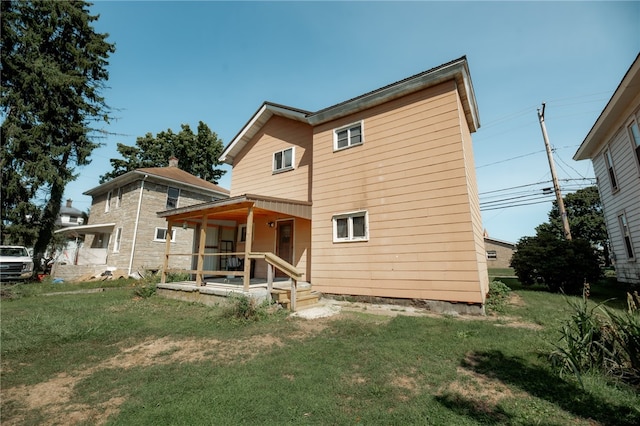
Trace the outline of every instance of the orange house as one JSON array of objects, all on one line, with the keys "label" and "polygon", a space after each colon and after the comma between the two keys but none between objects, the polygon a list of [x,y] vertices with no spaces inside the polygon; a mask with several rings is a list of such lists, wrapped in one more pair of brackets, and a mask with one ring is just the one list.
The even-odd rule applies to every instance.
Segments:
[{"label": "orange house", "polygon": [[[158,213],[172,226],[196,227],[200,236],[193,255],[196,284],[205,285],[209,276],[241,277],[246,290],[252,278],[272,280],[272,272],[310,283],[314,289],[326,294],[402,299],[418,299],[438,310],[452,309],[482,312],[488,288],[486,259],[473,156],[471,134],[479,128],[478,112],[466,56],[424,72],[316,112],[265,102],[225,148],[220,159],[232,166],[231,195],[229,199]],[[220,271],[205,271],[206,256],[224,256],[220,265],[241,266]],[[205,250],[220,243],[225,231],[228,250]],[[167,242],[166,259],[173,255]]]}]

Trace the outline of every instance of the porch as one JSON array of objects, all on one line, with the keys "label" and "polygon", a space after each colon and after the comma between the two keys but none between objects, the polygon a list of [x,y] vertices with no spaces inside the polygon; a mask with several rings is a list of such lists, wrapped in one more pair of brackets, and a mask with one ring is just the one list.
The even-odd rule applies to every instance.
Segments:
[{"label": "porch", "polygon": [[267,282],[261,279],[251,279],[249,291],[245,292],[242,278],[217,278],[208,280],[202,285],[198,285],[192,281],[187,281],[167,283],[161,283],[157,285],[157,291],[160,296],[173,299],[200,303],[212,306],[228,303],[230,297],[237,296],[244,296],[254,300],[259,303],[266,302],[278,304],[285,308],[294,311],[298,309],[314,305],[319,301],[320,294],[312,290],[311,284],[306,282],[297,282],[294,286],[291,280],[282,278],[274,281],[270,290]]},{"label": "porch", "polygon": [[[171,236],[175,226],[194,230],[194,250],[190,253],[172,253],[171,238],[167,238],[160,283],[158,287],[161,291],[176,291],[180,294],[193,293],[189,299],[211,296],[225,297],[231,294],[243,294],[249,296],[279,298],[284,291],[288,300],[285,304],[293,311],[297,310],[298,292],[298,282],[308,280],[309,275],[311,203],[299,201],[252,195],[245,195],[161,212],[157,215],[167,219],[167,235]],[[191,269],[178,269],[170,267],[177,257],[190,257]],[[167,274],[189,274],[190,280],[179,283],[167,283]],[[283,282],[287,282],[286,289],[281,288]]]}]

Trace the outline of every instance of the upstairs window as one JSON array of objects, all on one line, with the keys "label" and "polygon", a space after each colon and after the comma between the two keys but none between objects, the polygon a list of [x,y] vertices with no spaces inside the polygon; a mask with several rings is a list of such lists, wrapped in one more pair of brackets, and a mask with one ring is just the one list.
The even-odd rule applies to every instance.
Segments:
[{"label": "upstairs window", "polygon": [[111,201],[112,197],[112,191],[109,191],[107,195],[107,197],[105,205],[105,213],[109,212],[110,210]]},{"label": "upstairs window", "polygon": [[281,151],[275,152],[273,155],[273,172],[275,173],[289,170],[293,169],[294,159],[294,148],[290,147]]},{"label": "upstairs window", "polygon": [[122,188],[119,187],[117,191],[116,208],[122,207],[121,206],[123,193]]},{"label": "upstairs window", "polygon": [[363,241],[368,241],[368,219],[366,211],[359,211],[361,212],[346,213],[333,216],[333,241],[336,242]]},{"label": "upstairs window", "polygon": [[633,149],[634,149],[638,166],[640,166],[640,130],[638,124],[635,119],[628,128],[629,133]]},{"label": "upstairs window", "polygon": [[180,189],[172,187],[169,187],[168,190],[167,194],[166,209],[174,209],[178,207],[178,201],[180,193]]},{"label": "upstairs window", "polygon": [[358,122],[360,123],[350,125],[346,127],[338,129],[334,131],[334,151],[345,149],[354,146],[360,145],[364,142],[363,135],[363,129],[362,122]]},{"label": "upstairs window", "polygon": [[617,181],[613,161],[610,150],[606,149],[604,153],[605,166],[606,166],[610,180],[612,191],[617,191],[618,189]]},{"label": "upstairs window", "polygon": [[620,229],[624,244],[627,257],[629,260],[633,260],[635,257],[632,240],[631,241],[631,236],[627,221],[626,215],[623,212],[618,218]]}]

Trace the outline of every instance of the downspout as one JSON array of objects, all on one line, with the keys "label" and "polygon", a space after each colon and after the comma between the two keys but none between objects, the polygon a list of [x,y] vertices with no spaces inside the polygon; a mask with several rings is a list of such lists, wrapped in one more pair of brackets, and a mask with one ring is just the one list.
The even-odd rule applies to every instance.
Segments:
[{"label": "downspout", "polygon": [[148,176],[146,173],[141,181],[141,185],[137,210],[135,222],[134,227],[134,231],[133,235],[132,246],[128,271],[128,275],[130,276],[132,272],[132,267],[134,256],[138,227],[140,215],[142,198],[143,197],[144,183]]}]

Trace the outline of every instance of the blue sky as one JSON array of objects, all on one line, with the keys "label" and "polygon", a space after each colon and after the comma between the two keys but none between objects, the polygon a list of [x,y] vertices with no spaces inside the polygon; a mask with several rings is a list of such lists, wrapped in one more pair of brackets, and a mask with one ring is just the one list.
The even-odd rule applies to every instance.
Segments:
[{"label": "blue sky", "polygon": [[[546,125],[565,194],[585,184],[578,179],[594,177],[590,161],[574,162],[571,158],[640,50],[640,2],[222,2],[96,1],[90,11],[101,16],[95,24],[96,31],[108,33],[117,50],[109,60],[110,80],[104,94],[117,119],[103,128],[113,134],[100,141],[105,145],[93,152],[91,164],[78,170],[79,178],[66,188],[65,197],[73,199],[73,206],[85,211],[92,201],[81,193],[98,185],[99,177],[111,169],[109,158],[119,158],[115,143],[134,145],[137,137],[188,124],[194,129],[203,120],[227,144],[265,100],[313,111],[321,109],[466,55],[479,108],[481,127],[473,136],[475,158],[481,202],[535,195],[550,185],[550,173],[536,110],[546,101]],[[516,242],[522,236],[535,234],[535,227],[546,220],[552,197],[542,204],[482,211],[484,226],[493,238]],[[230,170],[219,184],[230,187]],[[507,201],[515,203],[530,200],[523,198]]]}]

